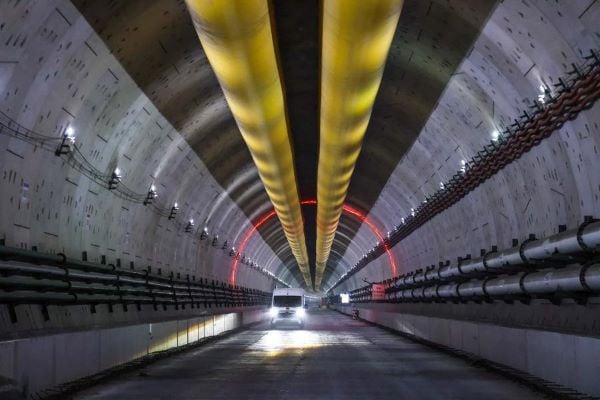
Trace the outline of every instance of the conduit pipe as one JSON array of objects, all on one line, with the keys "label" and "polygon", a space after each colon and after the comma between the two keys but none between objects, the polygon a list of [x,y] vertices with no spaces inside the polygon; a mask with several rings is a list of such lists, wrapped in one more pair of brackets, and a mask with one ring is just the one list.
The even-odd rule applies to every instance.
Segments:
[{"label": "conduit pipe", "polygon": [[587,266],[574,265],[560,269],[544,270],[533,272],[521,272],[511,275],[503,275],[485,279],[476,279],[458,283],[454,282],[429,286],[421,286],[402,290],[389,294],[387,301],[395,301],[444,300],[501,299],[514,297],[539,296],[559,294],[596,293],[600,292],[600,263]]},{"label": "conduit pipe", "polygon": [[[389,282],[386,301],[452,299],[502,298],[514,296],[529,296],[570,293],[600,292],[600,263],[583,262],[587,259],[594,260],[600,247],[600,221],[588,220],[575,229],[568,230],[542,239],[532,239],[512,248],[503,251],[490,253],[475,259],[460,259],[457,264],[410,273],[396,278]],[[355,293],[353,301],[370,300],[369,286],[350,292]],[[582,261],[584,265],[573,265]]]},{"label": "conduit pipe", "polygon": [[354,0],[323,0],[322,7],[321,99],[320,122],[320,148],[318,165],[316,265],[315,288],[319,289],[337,228],[350,181],[368,124],[377,92],[382,78],[384,67],[403,4],[403,0],[380,0],[376,1]]},{"label": "conduit pipe", "polygon": [[193,304],[236,306],[268,304],[270,297],[269,293],[243,288],[235,288],[218,284],[199,284],[195,282],[170,280],[167,284],[148,275],[143,280],[125,276],[123,271],[108,271],[104,274],[72,270],[67,267],[62,268],[45,265],[34,266],[0,263],[0,303],[14,303],[18,304],[35,303],[51,304],[70,303],[87,304],[91,303],[154,304]]},{"label": "conduit pipe", "polygon": [[397,283],[393,286],[412,285],[459,279],[482,274],[499,274],[508,269],[518,268],[529,264],[533,266],[541,262],[546,262],[561,255],[568,256],[574,253],[597,249],[600,245],[600,221],[592,221],[584,224],[575,229],[568,230],[546,238],[525,241],[519,246],[495,252],[490,252],[481,257],[470,259],[460,258],[457,263],[438,267],[433,267],[406,274],[394,279]]},{"label": "conduit pipe", "polygon": [[289,244],[307,285],[312,286],[308,264],[308,260],[292,150],[288,130],[283,91],[277,61],[267,0],[186,0],[190,12],[201,43],[222,88],[226,99],[258,170],[259,174],[280,221]]},{"label": "conduit pipe", "polygon": [[518,246],[498,252],[493,252],[481,257],[473,259],[463,259],[454,265],[445,266],[423,272],[416,273],[411,279],[416,282],[443,280],[450,280],[454,278],[482,273],[499,273],[506,269],[546,261],[561,255],[568,255],[579,252],[600,248],[600,221],[583,224],[578,228],[559,233],[543,239],[529,240]]}]

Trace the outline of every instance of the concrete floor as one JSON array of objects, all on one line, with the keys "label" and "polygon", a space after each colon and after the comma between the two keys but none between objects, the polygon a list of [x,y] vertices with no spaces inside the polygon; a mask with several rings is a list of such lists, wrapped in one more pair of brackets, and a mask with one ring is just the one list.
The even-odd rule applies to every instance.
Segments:
[{"label": "concrete floor", "polygon": [[502,377],[471,366],[460,360],[396,336],[381,329],[330,311],[311,311],[304,330],[269,330],[266,323],[196,350],[158,362],[135,373],[92,388],[74,397],[79,400],[126,400],[267,399],[362,399],[487,399],[535,399],[544,397]]}]

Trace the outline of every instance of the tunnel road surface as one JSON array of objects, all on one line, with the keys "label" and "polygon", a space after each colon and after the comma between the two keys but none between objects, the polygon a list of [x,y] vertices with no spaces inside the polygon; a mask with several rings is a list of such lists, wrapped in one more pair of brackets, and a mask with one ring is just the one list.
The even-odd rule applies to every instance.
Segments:
[{"label": "tunnel road surface", "polygon": [[81,400],[167,400],[227,399],[268,400],[272,399],[301,400],[321,399],[325,400],[418,399],[531,399],[546,398],[525,387],[503,377],[472,366],[462,360],[399,337],[382,329],[331,311],[315,310],[308,314],[304,330],[271,330],[265,323],[194,350],[159,361],[135,372],[80,392],[74,399]]}]

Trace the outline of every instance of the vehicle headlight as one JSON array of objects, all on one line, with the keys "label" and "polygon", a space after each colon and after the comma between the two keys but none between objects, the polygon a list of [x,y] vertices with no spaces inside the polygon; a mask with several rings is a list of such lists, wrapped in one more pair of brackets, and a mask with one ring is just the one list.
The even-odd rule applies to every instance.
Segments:
[{"label": "vehicle headlight", "polygon": [[277,308],[273,307],[271,309],[270,307],[269,313],[271,317],[275,317],[278,313],[278,312]]},{"label": "vehicle headlight", "polygon": [[305,309],[303,308],[298,308],[296,314],[300,317],[304,317],[305,315]]}]

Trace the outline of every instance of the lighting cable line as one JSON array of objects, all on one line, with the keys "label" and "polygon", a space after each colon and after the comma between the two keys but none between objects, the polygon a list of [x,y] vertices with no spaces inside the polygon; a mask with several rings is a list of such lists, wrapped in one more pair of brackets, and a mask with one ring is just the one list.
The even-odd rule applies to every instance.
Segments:
[{"label": "lighting cable line", "polygon": [[[165,217],[173,221],[178,230],[183,230],[199,240],[204,240],[208,238],[205,228],[193,229],[195,225],[192,220],[184,221],[177,217],[179,209],[176,203],[172,206],[156,204],[156,192],[152,189],[146,193],[139,193],[130,188],[121,181],[121,177],[115,172],[108,174],[94,166],[85,156],[75,142],[73,138],[68,135],[68,127],[63,132],[62,137],[55,137],[42,134],[29,129],[19,124],[0,110],[0,134],[26,142],[42,150],[53,153],[64,161],[68,166],[102,187],[107,189],[119,198],[137,204],[142,204],[161,217]],[[229,251],[231,256],[237,259],[241,259],[241,263],[277,282],[282,285],[289,286],[288,284],[254,262],[242,256],[232,248],[223,250]],[[225,243],[230,242],[225,239]]]},{"label": "lighting cable line", "polygon": [[600,97],[600,50],[591,50],[583,66],[572,65],[572,70],[557,80],[552,91],[544,85],[544,91],[518,119],[472,157],[469,161],[465,161],[462,168],[450,178],[448,182],[442,183],[440,189],[423,201],[391,231],[385,239],[377,244],[356,263],[354,267],[344,273],[327,291],[331,291],[383,254],[433,218],[458,202],[509,164],[518,159],[562,127],[567,122],[575,119],[583,111],[591,108]]}]

